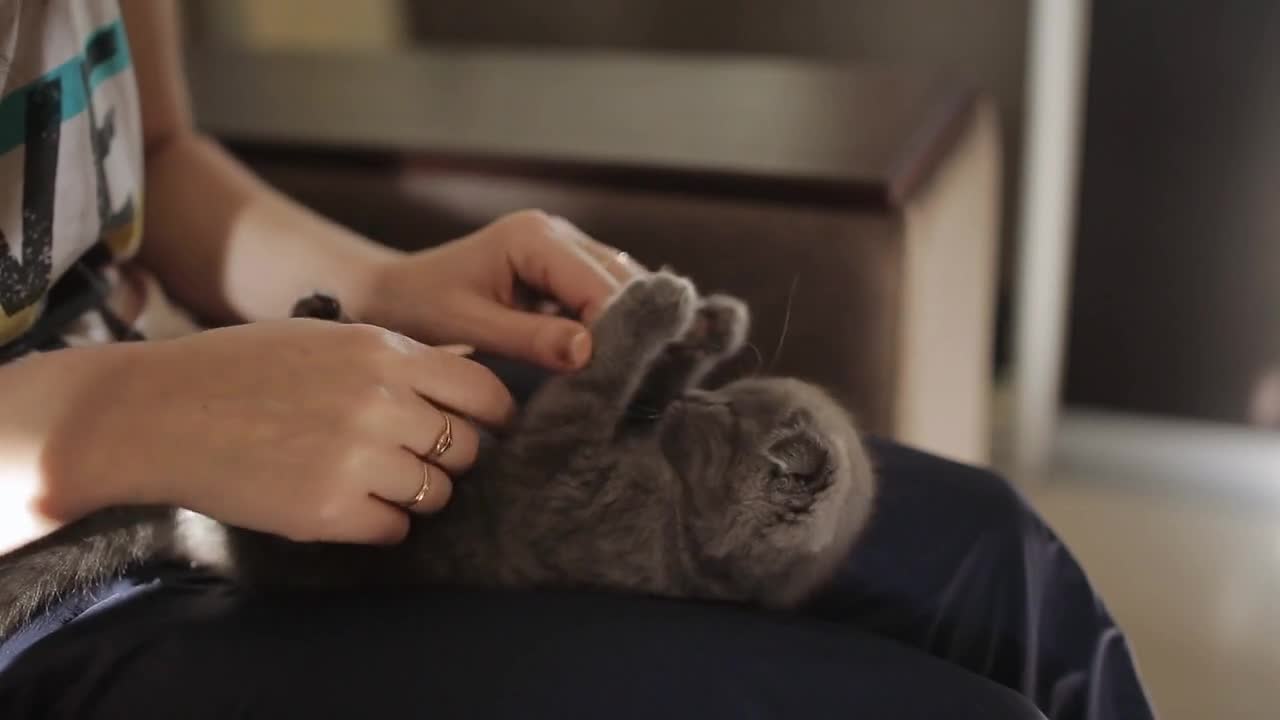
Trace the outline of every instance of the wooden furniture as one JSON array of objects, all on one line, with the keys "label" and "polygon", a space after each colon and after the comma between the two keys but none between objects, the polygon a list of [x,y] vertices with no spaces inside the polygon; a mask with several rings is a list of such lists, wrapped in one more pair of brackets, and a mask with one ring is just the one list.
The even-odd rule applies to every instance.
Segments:
[{"label": "wooden furniture", "polygon": [[423,50],[342,56],[194,49],[188,60],[198,120],[282,189],[330,216],[389,244],[415,249],[462,234],[507,211],[535,206],[570,218],[585,230],[653,265],[668,263],[696,278],[702,286],[746,296],[757,318],[751,339],[761,356],[743,355],[740,371],[759,366],[820,381],[842,396],[869,430],[963,460],[986,461],[1000,183],[998,130],[990,103],[970,88],[896,71],[751,58],[689,58],[627,54]]}]

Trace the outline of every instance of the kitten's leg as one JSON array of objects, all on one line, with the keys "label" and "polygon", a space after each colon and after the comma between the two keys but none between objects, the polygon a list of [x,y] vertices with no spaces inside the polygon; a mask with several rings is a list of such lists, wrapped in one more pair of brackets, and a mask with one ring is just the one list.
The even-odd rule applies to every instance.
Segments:
[{"label": "kitten's leg", "polygon": [[607,439],[612,437],[649,370],[670,342],[685,334],[694,319],[697,302],[696,290],[688,280],[665,271],[633,280],[611,304],[593,328],[594,350],[592,359],[582,371],[553,378],[530,401],[522,416],[523,429],[553,428],[578,431],[578,440]]},{"label": "kitten's leg", "polygon": [[173,557],[175,550],[173,542],[175,510],[169,508],[146,506],[132,506],[100,510],[14,551],[0,556],[0,641],[17,630],[33,616],[58,600],[78,591],[87,590],[104,581],[123,575],[126,571],[151,561]]},{"label": "kitten's leg", "polygon": [[717,365],[737,352],[745,341],[750,322],[747,306],[736,298],[724,295],[712,295],[703,300],[699,306],[695,320],[686,334],[668,346],[646,377],[633,405],[637,413],[659,413],[668,404],[702,382]]}]

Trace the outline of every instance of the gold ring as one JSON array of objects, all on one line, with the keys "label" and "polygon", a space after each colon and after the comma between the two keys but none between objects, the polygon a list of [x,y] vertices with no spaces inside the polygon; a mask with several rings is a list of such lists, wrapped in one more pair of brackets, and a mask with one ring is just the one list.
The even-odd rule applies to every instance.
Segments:
[{"label": "gold ring", "polygon": [[444,422],[444,427],[433,448],[428,454],[428,458],[440,458],[452,447],[453,438],[451,422],[447,413],[441,412]]},{"label": "gold ring", "polygon": [[421,486],[415,496],[409,501],[402,505],[407,509],[411,509],[423,500],[430,490],[431,486],[431,480],[429,470],[425,462],[422,467],[423,471],[423,477]]},{"label": "gold ring", "polygon": [[618,251],[606,267],[606,270],[616,264],[623,269],[627,269],[632,257],[625,251]]}]

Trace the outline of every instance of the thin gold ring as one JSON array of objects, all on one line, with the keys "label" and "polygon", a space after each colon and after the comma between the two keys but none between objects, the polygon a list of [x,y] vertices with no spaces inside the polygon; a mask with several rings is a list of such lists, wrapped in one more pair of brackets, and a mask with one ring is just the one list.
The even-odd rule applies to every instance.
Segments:
[{"label": "thin gold ring", "polygon": [[440,458],[451,448],[453,441],[453,436],[450,418],[447,413],[441,412],[444,422],[444,427],[434,446],[428,455],[428,458]]},{"label": "thin gold ring", "polygon": [[429,492],[431,487],[431,480],[428,466],[424,463],[422,467],[423,471],[423,477],[421,486],[415,496],[409,501],[402,505],[407,509],[411,509],[422,501]]},{"label": "thin gold ring", "polygon": [[631,256],[625,251],[618,251],[606,267],[606,269],[611,268],[615,263],[622,269],[627,269],[629,264],[631,261]]}]

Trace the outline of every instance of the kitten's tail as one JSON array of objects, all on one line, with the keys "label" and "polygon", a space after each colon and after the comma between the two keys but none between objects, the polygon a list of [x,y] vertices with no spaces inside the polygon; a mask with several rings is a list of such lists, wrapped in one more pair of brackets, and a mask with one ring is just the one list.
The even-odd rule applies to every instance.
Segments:
[{"label": "kitten's tail", "polygon": [[152,507],[109,508],[84,518],[0,558],[0,640],[7,638],[52,604],[76,592],[90,589],[144,563],[171,556],[174,542],[175,512],[172,508]]}]

